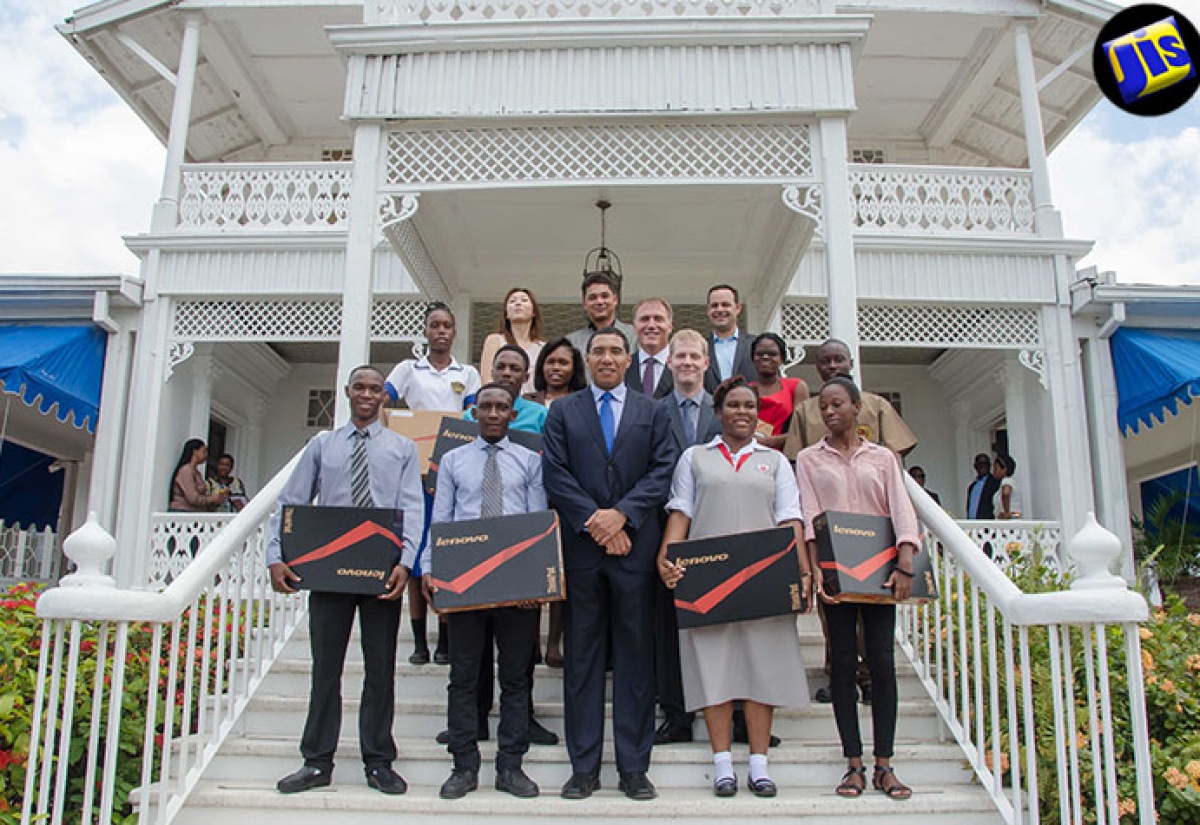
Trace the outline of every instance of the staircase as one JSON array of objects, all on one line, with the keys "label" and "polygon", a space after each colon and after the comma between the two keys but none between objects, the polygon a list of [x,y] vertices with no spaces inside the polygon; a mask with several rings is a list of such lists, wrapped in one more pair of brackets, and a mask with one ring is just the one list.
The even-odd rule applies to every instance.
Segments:
[{"label": "staircase", "polygon": [[[895,761],[902,779],[914,789],[913,799],[901,803],[869,789],[860,799],[841,799],[832,792],[844,768],[830,706],[813,704],[809,709],[777,712],[773,729],[784,743],[771,751],[771,773],[781,789],[776,799],[757,799],[743,787],[733,799],[717,799],[711,793],[712,763],[701,720],[695,726],[698,742],[655,748],[650,774],[661,794],[654,802],[632,802],[617,792],[609,736],[601,791],[585,802],[560,800],[557,790],[571,773],[565,747],[530,747],[524,769],[542,788],[541,798],[523,801],[492,790],[494,741],[484,743],[480,789],[461,800],[445,801],[436,795],[451,766],[450,756],[433,738],[445,725],[446,666],[410,666],[405,659],[412,648],[405,627],[400,640],[395,731],[399,753],[395,767],[411,784],[407,795],[392,798],[366,787],[355,739],[362,666],[357,637],[351,641],[344,680],[344,722],[333,786],[291,796],[276,793],[274,782],[300,765],[298,740],[305,716],[310,669],[307,626],[300,627],[175,820],[183,825],[209,825],[213,822],[252,822],[256,825],[327,823],[385,823],[400,815],[409,823],[483,816],[488,825],[527,825],[531,816],[544,823],[584,817],[599,820],[635,818],[644,823],[687,820],[747,822],[764,818],[804,817],[806,823],[848,825],[857,818],[886,814],[890,823],[993,825],[1002,819],[966,767],[961,751],[951,740],[941,741],[939,716],[901,654],[897,652],[900,704]],[[539,720],[562,735],[561,671],[541,665],[536,669],[534,698]],[[821,632],[815,616],[801,617],[800,630],[810,689],[823,684]],[[734,745],[735,766],[745,782],[746,745]],[[869,753],[870,712],[866,706],[859,713]],[[494,738],[497,718],[494,712],[491,727]]]}]

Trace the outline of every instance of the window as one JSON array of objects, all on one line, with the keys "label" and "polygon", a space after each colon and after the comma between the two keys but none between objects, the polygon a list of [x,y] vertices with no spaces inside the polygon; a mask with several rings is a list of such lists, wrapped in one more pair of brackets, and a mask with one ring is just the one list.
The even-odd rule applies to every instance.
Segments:
[{"label": "window", "polygon": [[881,164],[885,163],[885,154],[882,149],[874,148],[855,148],[851,150],[851,162],[856,163]]},{"label": "window", "polygon": [[890,403],[900,417],[903,417],[901,394],[898,392],[880,392],[879,395]]},{"label": "window", "polygon": [[321,150],[321,162],[348,162],[353,160],[352,150],[348,148],[326,148]]},{"label": "window", "polygon": [[307,414],[307,426],[311,428],[328,429],[332,427],[334,420],[334,411],[336,399],[335,391],[331,389],[314,389],[309,391]]}]

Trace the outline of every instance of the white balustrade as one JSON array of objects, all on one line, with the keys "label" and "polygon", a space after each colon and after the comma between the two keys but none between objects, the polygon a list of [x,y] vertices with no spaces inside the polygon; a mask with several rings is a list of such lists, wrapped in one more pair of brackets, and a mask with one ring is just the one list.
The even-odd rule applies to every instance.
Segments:
[{"label": "white balustrade", "polygon": [[244,232],[308,231],[346,231],[353,164],[325,162],[321,163],[274,163],[252,164],[234,163],[186,165],[182,167],[182,189],[179,212],[179,229],[189,231]]},{"label": "white balustrade", "polygon": [[1007,235],[1034,236],[1031,174],[1027,170],[864,164],[849,164],[852,218],[859,234],[940,235]]},{"label": "white balustrade", "polygon": [[987,553],[1002,570],[1008,571],[1014,564],[1036,559],[1056,581],[1062,581],[1067,571],[1061,553],[1061,524],[1055,521],[1013,520],[959,520],[958,524],[973,542]]},{"label": "white balustrade", "polygon": [[368,4],[369,21],[378,24],[395,24],[535,20],[615,19],[662,18],[672,19],[721,17],[728,18],[774,18],[815,14],[819,10],[816,0],[377,0]]},{"label": "white balustrade", "polygon": [[[1066,825],[1133,822],[1150,825],[1156,821],[1138,625],[1149,616],[1145,600],[1108,572],[1121,550],[1120,542],[1091,519],[1067,547],[1073,584],[1066,591],[1042,570],[1029,575],[1026,567],[1040,556],[1011,553],[1008,573],[1037,592],[1024,592],[917,483],[904,479],[927,533],[925,547],[932,555],[940,598],[922,605],[908,605],[899,610],[897,628],[900,643],[983,787],[987,790],[1007,823],[1038,823],[1043,816]],[[1009,533],[976,521],[975,534],[1026,545],[1043,541],[1031,525]]]},{"label": "white balustrade", "polygon": [[0,520],[0,581],[52,581],[58,578],[60,559],[56,533],[48,526],[41,531],[23,528],[18,524],[6,525]]},{"label": "white balustrade", "polygon": [[227,513],[190,513],[169,512],[151,514],[150,551],[145,588],[152,590],[162,590],[181,574],[218,533],[233,520],[234,515]]},{"label": "white balustrade", "polygon": [[302,595],[284,596],[272,592],[263,557],[263,536],[280,491],[299,458],[299,452],[162,592],[117,589],[103,571],[117,544],[93,519],[64,542],[64,550],[79,570],[39,598],[36,614],[43,622],[21,822],[64,822],[111,823],[134,812],[141,822],[169,823],[217,751],[306,611]]}]

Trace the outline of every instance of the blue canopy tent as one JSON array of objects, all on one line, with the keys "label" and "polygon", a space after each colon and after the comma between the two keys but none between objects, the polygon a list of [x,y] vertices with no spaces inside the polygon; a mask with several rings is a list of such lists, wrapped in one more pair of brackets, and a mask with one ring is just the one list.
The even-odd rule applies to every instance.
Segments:
[{"label": "blue canopy tent", "polygon": [[100,329],[89,325],[15,325],[0,327],[0,379],[5,393],[19,396],[27,404],[45,415],[52,415],[59,421],[94,434],[99,407],[107,335]]},{"label": "blue canopy tent", "polygon": [[1162,423],[1168,413],[1177,415],[1180,401],[1186,403],[1193,397],[1200,397],[1200,331],[1123,328],[1116,330],[1111,339],[1111,352],[1118,393],[1118,419],[1121,430],[1127,434]]}]

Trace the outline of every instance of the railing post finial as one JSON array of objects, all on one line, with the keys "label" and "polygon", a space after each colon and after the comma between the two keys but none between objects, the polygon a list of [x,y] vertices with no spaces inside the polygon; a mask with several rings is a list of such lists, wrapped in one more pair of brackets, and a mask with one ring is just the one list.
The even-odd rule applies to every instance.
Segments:
[{"label": "railing post finial", "polygon": [[90,510],[87,522],[67,537],[63,543],[64,554],[76,565],[76,571],[64,577],[59,583],[61,587],[115,587],[115,579],[105,573],[105,564],[115,555],[116,541],[99,523],[95,512]]},{"label": "railing post finial", "polygon": [[1071,590],[1114,588],[1129,589],[1126,581],[1110,572],[1123,549],[1118,537],[1098,523],[1093,512],[1088,512],[1085,524],[1068,543],[1068,555],[1075,565],[1077,575],[1071,586]]}]

